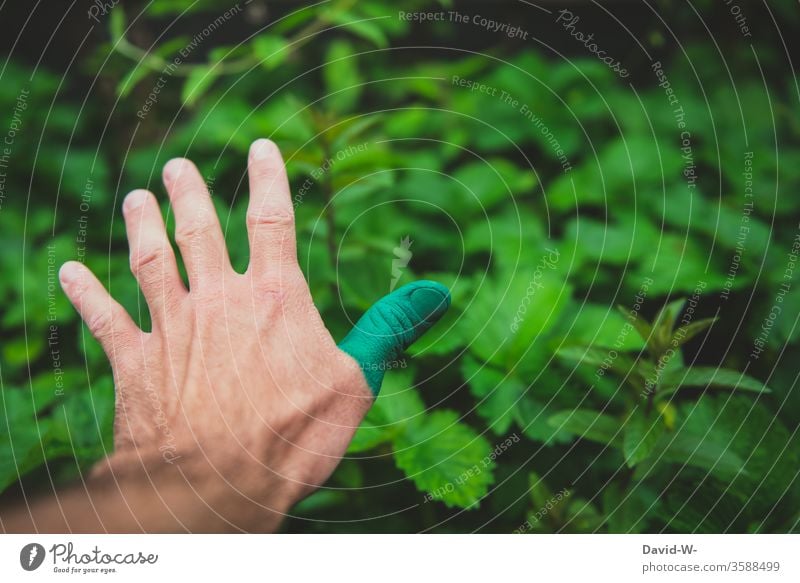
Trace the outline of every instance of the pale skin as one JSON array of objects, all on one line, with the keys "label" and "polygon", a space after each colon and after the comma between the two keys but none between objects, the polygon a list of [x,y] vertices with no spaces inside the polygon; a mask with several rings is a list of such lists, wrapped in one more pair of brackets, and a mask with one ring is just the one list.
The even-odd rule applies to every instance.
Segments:
[{"label": "pale skin", "polygon": [[62,288],[109,357],[115,381],[117,405],[114,432],[115,451],[73,488],[0,510],[0,528],[6,532],[166,532],[275,531],[293,504],[326,481],[340,460],[374,398],[356,361],[338,349],[319,316],[297,261],[292,200],[279,148],[266,139],[253,143],[248,159],[250,197],[246,220],[252,259],[246,272],[240,275],[231,267],[220,224],[204,181],[194,164],[184,159],[171,160],[162,173],[176,222],[176,244],[186,265],[189,286],[184,285],[155,195],[141,189],[128,194],[122,208],[129,240],[131,268],[151,312],[152,330],[143,332],[89,270],[78,262],[65,263],[60,272]]}]

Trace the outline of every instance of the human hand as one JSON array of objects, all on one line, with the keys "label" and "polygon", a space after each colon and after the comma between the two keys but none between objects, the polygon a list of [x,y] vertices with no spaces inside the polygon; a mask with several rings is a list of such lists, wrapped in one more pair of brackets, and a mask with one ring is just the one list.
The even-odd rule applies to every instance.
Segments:
[{"label": "human hand", "polygon": [[134,467],[179,466],[182,479],[207,502],[229,500],[232,492],[249,504],[223,508],[223,520],[240,528],[273,528],[292,504],[325,481],[337,465],[380,386],[385,366],[443,315],[449,304],[448,289],[434,282],[415,282],[378,301],[361,319],[338,348],[323,324],[297,261],[292,201],[283,162],[277,147],[266,139],[252,145],[248,165],[251,193],[246,219],[252,259],[244,275],[232,269],[220,225],[206,185],[196,167],[189,160],[173,159],[164,168],[164,180],[176,219],[176,241],[186,266],[190,288],[184,286],[155,195],[140,189],[129,194],[122,205],[130,248],[130,264],[150,311],[153,330],[144,333],[85,266],[74,261],[63,265],[60,276],[64,290],[105,351],[112,365],[116,390],[115,453],[97,471],[124,475]]}]

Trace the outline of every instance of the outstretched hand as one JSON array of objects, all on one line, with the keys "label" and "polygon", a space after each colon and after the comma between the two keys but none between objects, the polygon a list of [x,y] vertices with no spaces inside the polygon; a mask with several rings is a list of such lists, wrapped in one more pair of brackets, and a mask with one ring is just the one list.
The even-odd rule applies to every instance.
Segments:
[{"label": "outstretched hand", "polygon": [[[197,168],[186,159],[174,159],[165,166],[163,176],[176,220],[176,241],[186,267],[189,286],[185,286],[154,194],[142,189],[128,194],[122,206],[130,248],[130,264],[151,313],[152,330],[144,333],[87,268],[77,261],[65,264],[60,273],[62,287],[111,361],[116,388],[115,453],[95,469],[94,478],[119,491],[131,519],[98,516],[100,527],[112,530],[166,530],[273,529],[293,503],[323,483],[337,465],[379,389],[386,365],[433,324],[449,307],[449,292],[440,283],[421,281],[400,288],[371,307],[337,348],[316,309],[297,260],[293,206],[284,165],[277,147],[270,140],[257,140],[251,147],[248,164],[250,191],[247,221],[251,260],[244,275],[233,271],[211,197]],[[146,476],[174,520],[161,516],[156,520],[127,499],[144,496],[138,489],[125,497],[125,476]]]}]

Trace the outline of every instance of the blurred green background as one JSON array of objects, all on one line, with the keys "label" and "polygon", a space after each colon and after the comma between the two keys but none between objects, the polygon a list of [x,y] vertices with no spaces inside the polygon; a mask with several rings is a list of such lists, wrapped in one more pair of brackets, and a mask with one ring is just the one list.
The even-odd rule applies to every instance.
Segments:
[{"label": "blurred green background", "polygon": [[[329,485],[302,502],[284,527],[288,532],[786,532],[800,529],[797,361],[800,282],[796,267],[800,214],[800,122],[797,81],[788,56],[795,48],[800,15],[796,4],[742,5],[748,31],[726,3],[707,1],[638,3],[414,2],[332,0],[320,3],[177,1],[77,4],[65,12],[21,5],[0,7],[3,55],[0,73],[0,328],[0,490],[8,503],[70,481],[112,448],[113,386],[108,363],[57,287],[56,267],[72,257],[84,260],[146,329],[149,315],[129,270],[120,203],[127,191],[144,186],[163,196],[160,167],[175,155],[194,159],[210,184],[236,268],[247,266],[245,162],[249,143],[270,136],[284,153],[295,196],[300,259],[320,312],[337,340],[369,305],[395,286],[423,277],[450,285],[454,303],[449,315],[388,374],[382,393]],[[627,69],[623,77],[591,52],[602,49]],[[442,12],[444,21],[417,22],[401,13]],[[517,35],[493,29],[488,21],[520,27]]]}]

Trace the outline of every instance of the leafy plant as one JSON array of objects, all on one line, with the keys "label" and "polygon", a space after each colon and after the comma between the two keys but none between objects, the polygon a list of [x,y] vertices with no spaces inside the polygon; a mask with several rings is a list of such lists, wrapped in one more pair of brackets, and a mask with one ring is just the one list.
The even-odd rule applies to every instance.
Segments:
[{"label": "leafy plant", "polygon": [[[690,131],[695,188],[687,187],[687,164],[674,109],[645,58],[632,56],[630,85],[565,39],[551,38],[553,50],[476,29],[403,20],[390,3],[341,0],[302,6],[252,2],[237,11],[221,0],[150,2],[141,13],[118,4],[78,54],[68,76],[56,72],[50,58],[11,58],[0,74],[0,109],[21,114],[7,174],[0,177],[0,404],[0,490],[31,492],[67,482],[108,451],[115,402],[107,361],[58,289],[56,267],[68,258],[82,258],[145,329],[149,318],[130,270],[118,202],[128,189],[156,189],[162,164],[175,155],[193,158],[209,181],[235,267],[247,265],[245,155],[253,139],[268,136],[280,144],[293,187],[300,259],[318,309],[337,340],[364,309],[394,286],[422,277],[439,280],[452,289],[452,310],[394,368],[330,483],[297,506],[289,531],[710,532],[789,532],[800,525],[798,482],[797,317],[800,301],[796,273],[785,277],[797,230],[800,147],[796,87],[779,58],[753,58],[775,54],[773,19],[751,17],[753,48],[724,35],[712,46],[704,35],[672,44],[672,30],[693,30],[694,9],[668,0],[658,3],[670,29],[643,11],[641,37],[672,83]],[[552,36],[552,23],[520,12],[520,5],[482,5],[482,15]],[[746,152],[758,194],[752,208],[742,194]],[[705,20],[729,16],[709,2],[696,3]],[[596,10],[598,33],[616,35],[606,14]],[[796,9],[774,6],[788,26],[797,26]],[[402,10],[438,10],[441,5],[412,0]],[[766,325],[770,327],[757,358],[750,356]],[[458,79],[493,89],[475,92]],[[738,63],[733,72],[719,54]],[[402,269],[393,261],[404,248]]]}]

